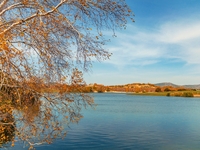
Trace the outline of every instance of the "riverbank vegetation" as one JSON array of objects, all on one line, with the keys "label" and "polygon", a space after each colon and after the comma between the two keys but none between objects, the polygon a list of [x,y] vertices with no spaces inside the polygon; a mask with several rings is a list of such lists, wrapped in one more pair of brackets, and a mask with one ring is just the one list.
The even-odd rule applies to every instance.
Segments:
[{"label": "riverbank vegetation", "polygon": [[123,85],[116,85],[106,86],[101,84],[93,83],[95,84],[91,84],[83,86],[80,88],[82,92],[90,93],[95,92],[99,93],[110,92],[115,92],[131,94],[136,95],[140,95],[159,96],[166,96],[185,97],[195,97],[199,95],[200,95],[200,91],[196,90],[198,89],[193,89],[187,88],[180,86],[181,87],[165,86],[157,86],[153,84],[147,83],[135,83]]},{"label": "riverbank vegetation", "polygon": [[200,95],[200,90],[199,92],[195,91],[186,91],[182,92],[178,91],[174,92],[175,91],[171,92],[157,92],[143,93],[128,93],[132,95],[136,95],[151,96],[168,96],[183,97],[195,97]]}]

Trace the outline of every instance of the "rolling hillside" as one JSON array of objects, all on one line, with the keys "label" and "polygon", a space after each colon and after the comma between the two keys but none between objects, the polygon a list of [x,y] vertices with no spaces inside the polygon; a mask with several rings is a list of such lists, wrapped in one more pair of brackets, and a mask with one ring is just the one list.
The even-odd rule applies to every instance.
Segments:
[{"label": "rolling hillside", "polygon": [[200,84],[192,85],[178,85],[168,82],[161,82],[163,83],[158,83],[154,85],[162,87],[165,86],[179,87],[182,87],[194,89],[200,89]]}]

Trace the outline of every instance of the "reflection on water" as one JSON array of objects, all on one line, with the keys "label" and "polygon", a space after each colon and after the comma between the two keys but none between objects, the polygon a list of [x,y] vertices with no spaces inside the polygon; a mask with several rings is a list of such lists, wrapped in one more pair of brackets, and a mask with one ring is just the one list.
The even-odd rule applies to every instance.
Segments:
[{"label": "reflection on water", "polygon": [[[153,149],[157,150],[164,149],[200,149],[200,141],[199,143],[200,135],[200,99],[198,98],[165,97],[134,96],[122,94],[94,94],[95,101],[98,105],[95,110],[88,108],[82,112],[84,118],[80,120],[78,124],[71,125],[69,128],[63,124],[63,128],[67,129],[68,131],[67,137],[63,139],[57,138],[52,144],[36,145],[36,150],[41,150],[46,149],[50,150],[79,149],[140,149]],[[11,149],[21,149],[21,142],[16,142],[14,147],[9,148]],[[56,114],[57,119],[61,119],[60,114]],[[23,148],[28,150],[28,147]]]},{"label": "reflection on water", "polygon": [[1,103],[0,106],[0,147],[2,147],[8,143],[14,140],[15,132],[15,127],[14,118],[12,114],[12,108],[8,107],[9,105],[6,103]]},{"label": "reflection on water", "polygon": [[27,101],[20,101],[18,104],[18,100],[14,101],[5,99],[5,98],[0,100],[0,148],[4,148],[21,149],[24,147],[26,149],[34,149],[35,146],[40,145],[46,143],[51,144],[57,138],[64,138],[67,133],[67,128],[70,123],[76,123],[83,117],[80,113],[81,107],[85,106],[84,100],[88,100],[92,99],[86,95],[79,95],[75,93],[73,94],[69,94],[65,96],[66,98],[63,102],[62,99],[58,99],[56,95],[51,94],[51,99],[45,98],[47,99],[40,99],[32,101],[28,101],[31,99],[27,99]]}]

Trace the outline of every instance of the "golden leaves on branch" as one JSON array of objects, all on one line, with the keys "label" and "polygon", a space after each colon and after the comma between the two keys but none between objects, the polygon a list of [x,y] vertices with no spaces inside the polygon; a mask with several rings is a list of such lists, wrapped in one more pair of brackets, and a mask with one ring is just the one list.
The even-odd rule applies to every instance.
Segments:
[{"label": "golden leaves on branch", "polygon": [[26,5],[29,4],[29,0],[22,0],[22,4]]},{"label": "golden leaves on branch", "polygon": [[6,36],[4,34],[0,34],[0,51],[5,50],[5,51],[9,51],[9,44],[8,44]]},{"label": "golden leaves on branch", "polygon": [[7,43],[5,42],[7,41],[0,41],[1,42],[0,46],[1,50],[0,51],[5,50],[5,51],[9,51],[9,47]]},{"label": "golden leaves on branch", "polygon": [[[118,27],[120,28],[125,26],[127,17],[132,13],[125,4],[125,0],[50,0],[46,1],[26,0],[19,0],[11,1],[6,1],[5,12],[1,17],[3,22],[0,22],[0,71],[8,76],[1,76],[1,84],[5,85],[0,91],[4,98],[11,103],[7,107],[14,106],[24,116],[17,119],[27,125],[25,128],[18,126],[20,132],[16,132],[18,137],[25,141],[38,134],[55,129],[60,134],[61,127],[58,120],[51,120],[59,117],[56,114],[63,115],[66,120],[77,122],[81,117],[80,113],[81,107],[92,106],[94,103],[93,99],[85,94],[82,94],[85,84],[82,71],[88,70],[92,63],[92,56],[100,60],[108,59],[110,55],[107,51],[102,48],[106,41],[103,36],[103,28],[114,30]],[[48,135],[44,142],[51,143],[53,138],[58,135]],[[13,110],[2,109],[2,113],[7,112],[11,114]],[[36,120],[41,118],[40,127],[37,126]],[[56,103],[60,103],[59,108],[55,114],[52,113],[58,107]],[[97,36],[91,33],[97,31]],[[37,101],[38,106],[32,106]],[[9,121],[6,118],[1,121]],[[42,104],[42,111],[39,109]],[[52,121],[52,126],[48,123]],[[40,132],[41,128],[45,129]],[[74,58],[78,59],[75,62]],[[28,127],[30,131],[26,130]],[[89,87],[87,90],[90,91]]]},{"label": "golden leaves on branch", "polygon": [[87,4],[87,0],[78,0],[79,3],[83,6],[89,6]]},{"label": "golden leaves on branch", "polygon": [[7,143],[14,140],[14,130],[15,132],[13,121],[14,123],[14,118],[12,114],[13,108],[8,101],[1,101],[0,104],[0,147],[3,144]]}]

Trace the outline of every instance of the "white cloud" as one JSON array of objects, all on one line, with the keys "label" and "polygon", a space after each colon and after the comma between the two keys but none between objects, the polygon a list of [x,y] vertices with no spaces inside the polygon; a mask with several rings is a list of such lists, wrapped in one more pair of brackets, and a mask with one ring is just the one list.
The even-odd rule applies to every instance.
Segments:
[{"label": "white cloud", "polygon": [[117,32],[117,38],[112,39],[112,43],[108,45],[108,48],[113,54],[110,61],[106,61],[113,64],[117,66],[130,65],[147,65],[159,62],[160,59],[167,59],[171,58],[175,59],[180,60],[189,64],[200,64],[200,58],[199,60],[200,50],[200,46],[199,42],[200,38],[200,21],[193,21],[187,22],[187,20],[177,20],[174,22],[165,22],[155,29],[145,31],[139,27],[135,27],[134,25],[129,25],[128,30],[123,33],[121,32]]},{"label": "white cloud", "polygon": [[[152,83],[165,82],[172,82],[176,84],[197,84],[200,80],[200,58],[199,60],[200,52],[200,21],[194,17],[189,19],[177,19],[174,21],[168,21],[164,22],[157,26],[145,28],[138,26],[136,22],[134,25],[128,25],[127,30],[120,32],[116,32],[118,38],[112,38],[111,41],[106,47],[113,54],[110,59],[104,62],[100,71],[96,73],[92,76],[88,77],[87,82],[98,82],[106,84],[122,84],[134,82],[148,82]],[[110,32],[106,32],[106,37],[111,34]],[[112,64],[107,66],[107,63]],[[111,66],[114,68],[109,69]]]},{"label": "white cloud", "polygon": [[193,40],[200,37],[200,30],[199,25],[200,27],[200,21],[192,22],[182,21],[182,20],[178,22],[169,22],[162,25],[161,24],[160,30],[159,37],[158,35],[158,40],[159,40],[166,43],[175,43],[175,44],[184,42],[188,42],[188,41],[192,42],[192,40]]}]

